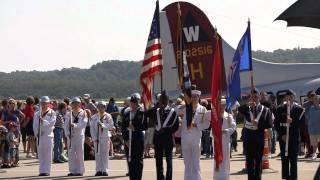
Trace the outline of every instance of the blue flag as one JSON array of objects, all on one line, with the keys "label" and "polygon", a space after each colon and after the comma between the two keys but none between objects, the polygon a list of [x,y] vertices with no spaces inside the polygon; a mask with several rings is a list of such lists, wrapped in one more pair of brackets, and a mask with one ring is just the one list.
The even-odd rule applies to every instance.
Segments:
[{"label": "blue flag", "polygon": [[230,111],[232,106],[241,98],[240,74],[240,71],[251,71],[252,69],[251,47],[250,29],[250,25],[248,25],[248,27],[246,31],[242,37],[235,52],[233,59],[233,61],[229,68],[227,83],[227,97],[226,102],[227,100],[226,107],[227,111]]}]

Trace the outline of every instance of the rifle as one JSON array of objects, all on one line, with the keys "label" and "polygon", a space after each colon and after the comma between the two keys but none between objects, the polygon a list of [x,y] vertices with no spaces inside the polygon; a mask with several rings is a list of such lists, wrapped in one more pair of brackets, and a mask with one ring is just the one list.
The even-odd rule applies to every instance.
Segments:
[{"label": "rifle", "polygon": [[101,120],[100,117],[100,112],[98,112],[98,116],[97,129],[97,141],[96,152],[98,155],[99,151],[98,152],[99,149],[99,136],[100,124],[99,124]]},{"label": "rifle", "polygon": [[71,146],[72,132],[72,127],[71,126],[72,122],[72,118],[73,114],[71,109],[70,113],[69,128],[69,134],[70,132],[69,137],[69,150],[71,150]]},{"label": "rifle", "polygon": [[37,143],[39,147],[40,140],[41,126],[42,120],[41,122],[42,113],[42,109],[40,104],[39,111],[39,117],[38,128],[38,132],[37,137],[38,135],[37,142]]},{"label": "rifle", "polygon": [[[289,142],[289,137],[290,123],[287,122],[286,125],[287,125],[286,128],[286,138],[285,151],[285,155],[287,158],[288,154]],[[290,105],[291,106],[290,102],[288,100],[287,105],[287,121],[290,117],[290,113],[291,109]]]},{"label": "rifle", "polygon": [[[128,158],[128,162],[131,162],[131,150],[132,136],[132,129],[129,129],[129,149]],[[133,125],[132,124],[132,114],[133,113],[129,112],[129,119],[130,117],[129,122],[129,126]]]}]

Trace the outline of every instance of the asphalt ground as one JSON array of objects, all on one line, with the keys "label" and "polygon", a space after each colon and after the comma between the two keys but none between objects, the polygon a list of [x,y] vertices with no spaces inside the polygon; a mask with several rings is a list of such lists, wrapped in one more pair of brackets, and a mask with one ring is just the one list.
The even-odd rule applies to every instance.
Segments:
[{"label": "asphalt ground", "polygon": [[[38,173],[39,164],[37,159],[26,159],[25,154],[21,152],[20,155],[21,158],[19,167],[6,169],[0,169],[0,179],[53,179],[57,180],[62,179],[102,179],[102,177],[95,177],[95,161],[85,161],[85,173],[83,177],[68,177],[68,163],[54,164],[52,166],[51,176],[46,178],[38,176],[39,172]],[[233,180],[243,180],[247,179],[247,175],[242,172],[246,160],[242,154],[242,143],[238,142],[238,152],[232,152],[230,179]],[[319,164],[320,160],[312,161],[309,159],[305,159],[304,156],[299,156],[298,163],[298,180],[312,180]],[[122,159],[115,159],[109,161],[109,177],[103,177],[103,179],[115,179],[117,180],[130,179],[126,176],[127,170],[126,160]],[[281,179],[281,161],[280,157],[274,157],[280,152],[278,147],[277,151],[269,161],[270,169],[265,169],[262,176],[262,179],[271,180],[277,180]],[[143,180],[152,180],[156,179],[156,173],[155,158],[144,158]],[[213,159],[207,159],[203,156],[201,159],[201,175],[203,180],[213,179]],[[174,156],[173,163],[173,179],[178,180],[183,179],[184,171],[184,163],[183,159],[176,156]]]}]

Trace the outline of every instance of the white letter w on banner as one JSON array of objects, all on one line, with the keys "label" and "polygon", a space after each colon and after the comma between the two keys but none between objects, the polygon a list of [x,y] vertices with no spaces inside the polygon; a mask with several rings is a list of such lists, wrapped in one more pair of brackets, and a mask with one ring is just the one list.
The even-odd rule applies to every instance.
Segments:
[{"label": "white letter w on banner", "polygon": [[199,26],[192,26],[188,28],[186,27],[183,28],[183,29],[187,42],[198,41],[199,37]]}]

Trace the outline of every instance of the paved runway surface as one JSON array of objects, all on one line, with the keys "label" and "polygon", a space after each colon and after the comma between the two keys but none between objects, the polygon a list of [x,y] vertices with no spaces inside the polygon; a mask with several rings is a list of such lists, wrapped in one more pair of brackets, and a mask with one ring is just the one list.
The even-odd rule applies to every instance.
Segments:
[{"label": "paved runway surface", "polygon": [[[42,177],[38,177],[38,159],[24,159],[25,154],[21,153],[20,167],[7,169],[0,169],[0,179],[45,179]],[[85,164],[86,171],[83,177],[70,177],[66,176],[68,173],[68,163],[58,164],[53,164],[52,169],[51,176],[46,179],[50,179],[101,179],[101,177],[95,177],[95,161],[86,161]],[[242,150],[242,144],[240,141],[239,145],[238,152],[233,153],[233,157],[231,160],[231,173],[230,180],[243,180],[247,179],[247,175],[240,172],[244,167],[244,157],[240,153]],[[299,180],[312,180],[320,161],[319,159],[315,162],[308,159],[305,159],[301,156],[298,161],[298,172]],[[104,179],[114,179],[118,180],[129,179],[125,175],[127,171],[127,166],[125,160],[110,160],[110,167],[109,176]],[[271,169],[264,170],[262,177],[262,179],[271,180],[281,180],[281,161],[279,157],[275,157],[270,160],[270,165]],[[156,180],[155,161],[153,158],[149,158],[144,160],[143,180]],[[203,157],[201,161],[202,180],[209,180],[213,178],[213,159],[206,159]],[[173,160],[173,180],[179,180],[183,179],[184,169],[184,164],[183,159],[177,158]]]}]

